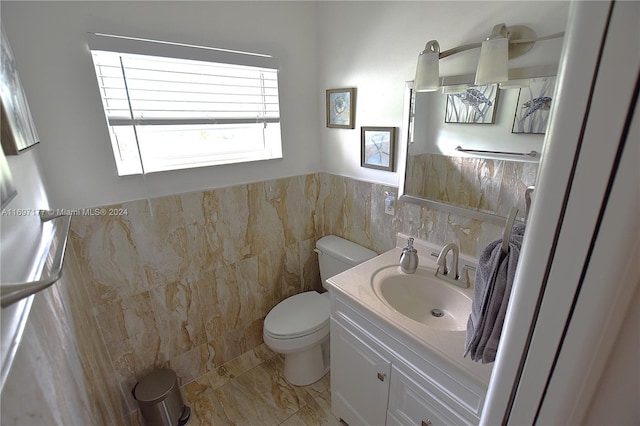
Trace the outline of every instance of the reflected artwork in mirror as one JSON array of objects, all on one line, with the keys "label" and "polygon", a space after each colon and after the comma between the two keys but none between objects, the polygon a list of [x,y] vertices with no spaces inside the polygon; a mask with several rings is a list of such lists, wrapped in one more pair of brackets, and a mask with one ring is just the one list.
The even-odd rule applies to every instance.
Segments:
[{"label": "reflected artwork in mirror", "polygon": [[555,86],[556,77],[545,77],[531,79],[528,87],[524,87],[520,89],[512,130],[513,133],[544,134],[548,125],[550,110],[553,99]]},{"label": "reflected artwork in mirror", "polygon": [[489,84],[491,85],[473,86],[467,87],[464,91],[457,93],[446,94],[446,102],[445,123],[464,123],[487,124],[493,124],[494,120],[498,91],[498,84]]}]

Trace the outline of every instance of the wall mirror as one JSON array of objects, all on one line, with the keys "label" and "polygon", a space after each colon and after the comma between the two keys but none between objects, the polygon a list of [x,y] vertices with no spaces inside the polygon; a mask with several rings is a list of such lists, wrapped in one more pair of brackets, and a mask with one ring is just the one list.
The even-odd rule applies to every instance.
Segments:
[{"label": "wall mirror", "polygon": [[402,179],[399,190],[401,200],[425,205],[467,217],[503,224],[512,206],[519,208],[518,218],[524,221],[526,212],[525,195],[528,188],[534,185],[555,88],[556,66],[519,68],[509,71],[511,85],[500,88],[496,85],[473,86],[474,75],[442,77],[443,90],[435,92],[413,92],[413,81],[406,84],[399,162]]}]

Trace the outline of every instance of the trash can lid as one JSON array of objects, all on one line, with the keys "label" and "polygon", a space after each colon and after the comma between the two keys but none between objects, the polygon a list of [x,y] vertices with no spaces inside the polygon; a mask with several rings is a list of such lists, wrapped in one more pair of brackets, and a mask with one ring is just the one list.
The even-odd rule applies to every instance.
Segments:
[{"label": "trash can lid", "polygon": [[152,404],[162,400],[169,394],[175,386],[177,377],[175,372],[170,369],[160,369],[152,372],[140,380],[134,389],[134,398],[141,403],[146,404]]}]

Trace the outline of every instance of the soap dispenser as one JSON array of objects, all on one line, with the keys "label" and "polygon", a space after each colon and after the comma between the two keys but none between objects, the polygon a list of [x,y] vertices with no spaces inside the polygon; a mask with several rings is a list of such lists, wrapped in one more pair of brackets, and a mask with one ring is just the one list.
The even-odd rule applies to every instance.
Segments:
[{"label": "soap dispenser", "polygon": [[414,238],[409,238],[407,247],[404,248],[400,257],[400,268],[402,272],[409,274],[414,274],[418,266],[418,259],[417,250],[413,246]]}]

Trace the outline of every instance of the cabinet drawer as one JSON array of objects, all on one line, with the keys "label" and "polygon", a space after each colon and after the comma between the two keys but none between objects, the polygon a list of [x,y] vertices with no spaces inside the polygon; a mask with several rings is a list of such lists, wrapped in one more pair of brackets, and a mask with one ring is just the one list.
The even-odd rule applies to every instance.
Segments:
[{"label": "cabinet drawer", "polygon": [[461,416],[453,409],[447,406],[432,393],[419,384],[401,370],[393,366],[391,373],[389,403],[387,417],[387,426],[396,425],[428,425],[432,426],[447,425],[469,425],[473,424]]}]

